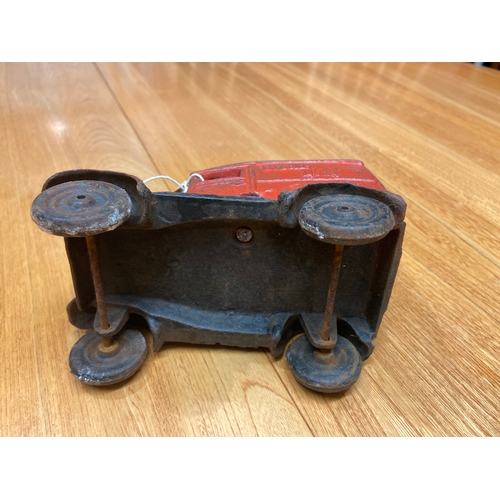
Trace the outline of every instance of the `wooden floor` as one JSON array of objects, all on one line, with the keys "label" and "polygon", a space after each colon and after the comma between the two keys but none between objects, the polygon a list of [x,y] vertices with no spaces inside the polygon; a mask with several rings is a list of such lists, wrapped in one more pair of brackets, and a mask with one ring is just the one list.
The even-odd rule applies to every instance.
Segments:
[{"label": "wooden floor", "polygon": [[[500,71],[464,64],[94,64],[0,64],[0,282],[0,436],[500,436]],[[164,173],[183,181],[191,171],[247,160],[350,158],[360,159],[390,190],[403,196],[408,205],[404,252],[389,307],[380,328],[374,354],[365,362],[360,380],[343,395],[319,395],[300,386],[289,372],[284,358],[276,360],[269,353],[218,347],[166,346],[158,353],[150,353],[139,373],[128,382],[109,388],[93,388],[80,383],[68,372],[68,353],[83,332],[70,325],[64,308],[74,295],[63,239],[42,233],[29,218],[30,205],[51,173],[74,168],[109,169],[146,177]],[[157,181],[151,189],[165,190],[164,181]]]}]

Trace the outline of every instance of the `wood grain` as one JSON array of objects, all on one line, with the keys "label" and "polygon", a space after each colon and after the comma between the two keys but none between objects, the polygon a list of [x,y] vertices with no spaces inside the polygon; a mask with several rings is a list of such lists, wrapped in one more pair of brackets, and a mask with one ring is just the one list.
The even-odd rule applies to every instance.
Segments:
[{"label": "wood grain", "polygon": [[[500,254],[498,239],[500,224],[500,73],[486,68],[462,64],[9,64],[0,66],[1,252],[2,299],[0,305],[2,348],[0,352],[0,435],[47,436],[211,436],[310,435],[333,436],[440,436],[499,435],[500,344],[499,327]],[[365,362],[360,381],[343,395],[318,395],[297,384],[283,359],[276,360],[262,350],[172,345],[150,355],[139,373],[128,382],[104,390],[85,386],[70,376],[66,361],[71,345],[83,334],[68,323],[64,307],[74,295],[62,239],[43,234],[30,220],[29,207],[48,175],[73,168],[97,168],[128,172],[143,178],[162,173],[183,180],[194,170],[248,160],[250,159],[360,158],[390,191],[403,195],[409,206],[403,257],[390,304],[381,326],[374,354]],[[167,189],[164,181],[155,181],[152,189]]]}]

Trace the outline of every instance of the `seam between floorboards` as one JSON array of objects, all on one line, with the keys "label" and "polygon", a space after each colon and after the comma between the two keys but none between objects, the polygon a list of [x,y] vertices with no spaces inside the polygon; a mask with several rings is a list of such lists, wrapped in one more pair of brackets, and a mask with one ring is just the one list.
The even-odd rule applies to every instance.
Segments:
[{"label": "seam between floorboards", "polygon": [[144,150],[158,174],[161,174],[160,170],[157,165],[145,144],[137,131],[128,115],[104,75],[96,62],[92,62],[98,74],[107,88],[116,104],[132,130],[134,134]]},{"label": "seam between floorboards", "polygon": [[269,358],[270,352],[266,351],[265,350],[265,354],[268,361],[270,363],[278,378],[284,387],[294,405],[299,413],[305,424],[308,428],[313,438],[314,437],[318,437],[314,431],[311,427],[308,422],[292,394],[291,393],[287,385],[282,378],[277,370],[275,365]]},{"label": "seam between floorboards", "polygon": [[500,321],[491,314],[491,313],[484,309],[461,291],[461,289],[457,288],[452,284],[447,281],[436,273],[417,258],[416,256],[406,252],[405,255],[411,259],[442,283],[456,292],[466,301],[472,305],[476,311],[490,319],[494,324],[500,325]]},{"label": "seam between floorboards", "polygon": [[[471,161],[465,157],[458,154],[452,149],[435,140],[430,137],[425,135],[417,129],[413,128],[404,121],[397,121],[390,112],[382,112],[387,122],[391,124],[394,128],[403,130],[409,134],[417,136],[424,142],[430,144],[432,148],[440,152],[452,160],[454,156],[460,158],[460,162],[465,164]],[[342,99],[342,95],[340,95],[336,87],[332,87],[334,93],[330,94],[315,86],[315,90],[343,104],[347,107],[355,111],[366,110],[372,115],[376,116],[382,113],[376,109],[371,104],[351,98],[347,99]],[[303,79],[294,75],[294,79],[301,84]],[[479,168],[487,173],[492,172],[480,165]],[[290,68],[282,66],[289,73],[291,72]],[[372,146],[373,142],[366,142]],[[271,64],[276,68],[276,63]],[[405,87],[410,91],[410,87]],[[400,85],[405,86],[399,83]]]},{"label": "seam between floorboards", "polygon": [[[408,200],[417,207],[448,230],[458,238],[486,259],[492,263],[495,267],[500,268],[500,260],[493,256],[489,252],[478,245],[473,240],[456,228],[447,222],[423,205],[415,200],[412,196],[405,195],[405,201]],[[393,185],[388,181],[384,180],[384,185],[389,186]],[[379,176],[382,181],[383,177]],[[393,190],[392,192],[397,192]]]},{"label": "seam between floorboards", "polygon": [[[32,329],[32,333],[34,349],[34,357],[37,376],[37,390],[39,398],[40,409],[43,433],[44,438],[48,436],[47,430],[48,428],[46,411],[45,407],[46,403],[44,397],[41,381],[41,362],[39,358],[36,326],[35,323],[34,302],[32,280],[32,272],[28,255],[28,250],[29,246],[27,240],[27,231],[23,231],[23,235],[24,253],[26,257],[27,271],[28,271],[27,275],[30,287],[30,301],[29,305],[31,310]],[[21,193],[19,189],[19,181],[17,169],[14,169],[13,179],[16,189],[18,202],[21,207],[22,205]],[[6,98],[7,110],[10,117],[11,115],[11,108],[9,98]],[[9,157],[13,158],[12,152],[8,146],[7,151]],[[7,67],[5,73],[5,88],[7,88]],[[7,113],[4,118],[5,124],[7,119]],[[10,431],[11,427],[6,427]]]},{"label": "seam between floorboards", "polygon": [[[30,288],[30,301],[29,305],[30,309],[33,328],[32,329],[35,363],[37,374],[37,385],[40,401],[40,408],[43,428],[43,432],[45,437],[49,436],[46,411],[46,403],[42,387],[41,364],[40,358],[38,350],[40,346],[37,338],[38,334],[35,323],[35,313],[32,276],[32,270],[29,257],[27,260],[27,271]],[[28,251],[27,232],[24,230],[23,244],[24,242],[24,252],[27,257],[28,255]],[[14,180],[18,194],[19,194],[17,175],[15,175]]]}]

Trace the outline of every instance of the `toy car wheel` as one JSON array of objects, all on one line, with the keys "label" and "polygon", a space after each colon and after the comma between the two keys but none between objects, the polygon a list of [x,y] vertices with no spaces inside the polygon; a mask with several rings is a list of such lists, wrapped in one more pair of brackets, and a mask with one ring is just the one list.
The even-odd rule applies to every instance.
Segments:
[{"label": "toy car wheel", "polygon": [[71,181],[51,187],[38,195],[32,205],[31,212],[32,220],[44,231],[59,236],[71,237],[78,236],[90,236],[110,231],[121,225],[129,218],[132,208],[132,202],[126,191],[116,185],[99,181]]},{"label": "toy car wheel", "polygon": [[391,209],[385,204],[375,199],[358,195],[333,195],[331,196],[320,196],[307,201],[300,210],[299,223],[302,229],[311,237],[328,243],[340,245],[359,245],[371,243],[381,239],[385,236],[394,228],[395,220]]},{"label": "toy car wheel", "polygon": [[128,329],[113,337],[113,344],[109,347],[103,348],[103,337],[91,331],[76,342],[71,351],[69,358],[69,363],[72,374],[81,381],[94,386],[100,386],[111,385],[126,380],[136,373],[146,359],[148,350],[145,338],[138,330]]},{"label": "toy car wheel", "polygon": [[305,335],[300,335],[293,340],[286,353],[287,362],[296,380],[306,387],[315,391],[327,393],[335,393],[344,391],[354,384],[359,377],[362,367],[362,361],[358,352],[352,343],[343,337],[338,336],[336,346],[331,351],[324,351],[314,348],[310,343]]}]

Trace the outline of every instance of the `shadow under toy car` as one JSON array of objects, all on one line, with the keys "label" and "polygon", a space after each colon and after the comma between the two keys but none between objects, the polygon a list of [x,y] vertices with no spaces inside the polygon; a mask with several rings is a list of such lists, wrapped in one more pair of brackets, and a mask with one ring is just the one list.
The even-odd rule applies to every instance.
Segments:
[{"label": "shadow under toy car", "polygon": [[67,308],[71,323],[81,329],[93,329],[74,344],[69,361],[72,374],[90,385],[110,385],[127,379],[139,369],[147,355],[147,344],[142,334],[126,325],[131,314],[141,315],[148,323],[153,339],[153,350],[157,352],[166,341],[269,349],[273,356],[280,356],[293,337],[285,356],[295,378],[306,387],[321,392],[343,392],[359,378],[363,361],[372,353],[374,337],[387,306],[401,254],[406,204],[400,196],[387,192],[381,183],[357,160],[316,160],[312,161],[267,161],[243,163],[201,171],[191,177],[187,192],[151,192],[140,179],[123,173],[91,170],[75,170],[58,173],[47,180],[40,195],[33,202],[31,214],[38,227],[51,234],[64,236],[76,295]]}]

